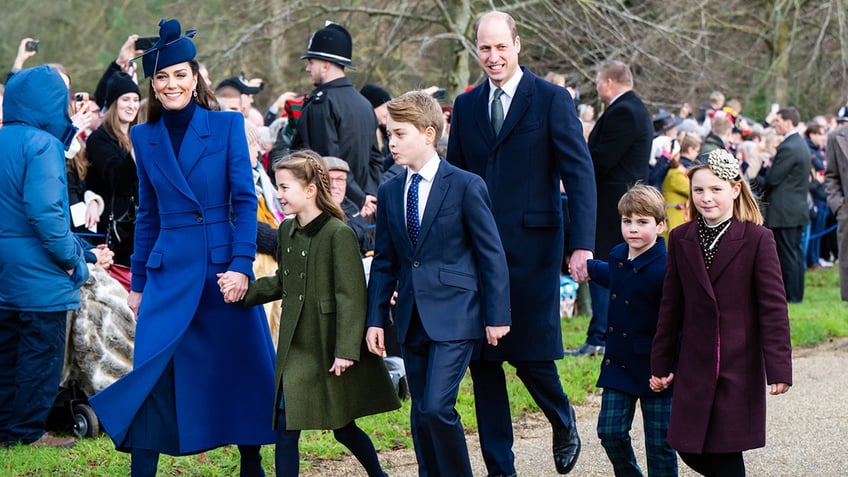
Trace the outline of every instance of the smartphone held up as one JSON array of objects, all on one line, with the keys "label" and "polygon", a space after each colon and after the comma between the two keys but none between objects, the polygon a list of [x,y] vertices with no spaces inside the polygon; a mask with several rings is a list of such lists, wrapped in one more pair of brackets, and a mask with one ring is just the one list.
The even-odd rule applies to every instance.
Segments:
[{"label": "smartphone held up", "polygon": [[39,47],[39,40],[31,40],[26,42],[25,49],[26,51],[37,52]]},{"label": "smartphone held up", "polygon": [[89,100],[90,96],[88,92],[75,92],[74,95],[74,100],[75,112],[79,111],[86,107]]}]

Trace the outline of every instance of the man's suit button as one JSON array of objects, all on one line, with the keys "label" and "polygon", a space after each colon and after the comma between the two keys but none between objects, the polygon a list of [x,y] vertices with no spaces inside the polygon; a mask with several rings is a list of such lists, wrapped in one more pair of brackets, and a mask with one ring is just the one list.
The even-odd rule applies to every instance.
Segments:
[{"label": "man's suit button", "polygon": [[203,218],[201,214],[199,212],[196,217],[196,221],[197,223],[201,223],[203,222]]},{"label": "man's suit button", "polygon": [[287,269],[285,269],[283,273],[285,275],[283,276],[288,276],[290,273],[291,272]]},{"label": "man's suit button", "polygon": [[414,261],[413,263],[413,267],[415,268],[419,268],[420,264],[420,262],[418,261]]},{"label": "man's suit button", "polygon": [[304,249],[304,251],[301,251],[301,255],[304,257],[308,256],[307,255],[307,253]]},{"label": "man's suit button", "polygon": [[618,296],[614,293],[612,294],[611,295],[611,299],[615,300],[617,297]]},{"label": "man's suit button", "polygon": [[613,326],[609,326],[608,328],[608,332],[610,332],[610,333],[614,331],[614,327]]},{"label": "man's suit button", "polygon": [[623,263],[622,262],[618,262],[617,265],[618,268],[622,268],[623,267]]},{"label": "man's suit button", "polygon": [[606,359],[604,363],[604,364],[608,366],[609,365],[611,364],[611,360],[610,359]]},{"label": "man's suit button", "polygon": [[622,332],[622,336],[623,338],[627,338],[627,334],[625,331],[623,334]]}]

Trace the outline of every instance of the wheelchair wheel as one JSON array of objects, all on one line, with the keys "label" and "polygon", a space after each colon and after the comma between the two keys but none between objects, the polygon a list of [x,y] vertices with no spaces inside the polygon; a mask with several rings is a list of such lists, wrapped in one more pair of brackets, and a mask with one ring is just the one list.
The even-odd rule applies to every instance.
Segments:
[{"label": "wheelchair wheel", "polygon": [[88,437],[97,437],[100,433],[100,426],[99,421],[93,410],[87,403],[74,404],[72,411],[73,413],[73,432],[74,436],[79,438]]}]

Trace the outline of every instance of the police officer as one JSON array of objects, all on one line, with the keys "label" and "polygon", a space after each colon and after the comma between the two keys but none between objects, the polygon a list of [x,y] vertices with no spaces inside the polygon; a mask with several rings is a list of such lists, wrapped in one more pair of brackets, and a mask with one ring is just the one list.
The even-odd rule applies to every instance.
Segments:
[{"label": "police officer", "polygon": [[354,68],[351,62],[352,42],[350,34],[343,26],[330,22],[312,35],[306,53],[300,58],[307,60],[306,70],[315,87],[305,102],[292,144],[291,150],[309,148],[324,156],[336,156],[348,162],[350,171],[346,194],[360,209],[363,216],[370,216],[376,209],[376,195],[382,172],[382,168],[376,134],[378,122],[370,103],[357,91],[345,74],[345,68]]}]

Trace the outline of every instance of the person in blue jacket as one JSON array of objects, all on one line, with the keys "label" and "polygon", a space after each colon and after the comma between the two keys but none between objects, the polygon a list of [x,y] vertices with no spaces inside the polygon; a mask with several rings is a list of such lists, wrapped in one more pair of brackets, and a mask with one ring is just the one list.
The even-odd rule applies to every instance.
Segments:
[{"label": "person in blue jacket", "polygon": [[45,65],[17,72],[6,85],[3,107],[4,124],[0,131],[0,206],[4,217],[0,224],[0,446],[18,442],[39,446],[71,447],[74,439],[57,437],[45,432],[45,422],[58,393],[64,356],[67,310],[78,309],[80,302],[79,289],[89,276],[83,249],[71,232],[64,150],[74,136],[74,129],[68,114],[68,88],[58,72]]},{"label": "person in blue jacket", "polygon": [[[133,371],[89,400],[118,450],[131,452],[132,476],[155,476],[159,454],[187,455],[230,444],[238,445],[241,456],[240,476],[262,476],[260,445],[275,442],[272,421],[274,405],[274,350],[262,307],[244,307],[236,302],[245,295],[256,250],[257,204],[242,114],[209,110],[211,94],[199,75],[192,30],[183,35],[178,20],[161,20],[159,40],[142,58],[145,77],[150,77],[148,120],[130,130],[139,180],[139,201],[131,266],[131,289],[128,302],[137,317]],[[238,285],[224,297],[217,284],[219,272]]]}]

